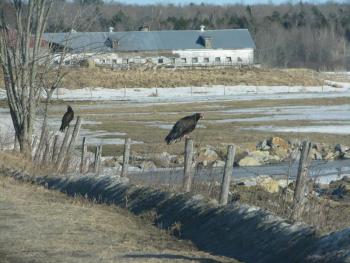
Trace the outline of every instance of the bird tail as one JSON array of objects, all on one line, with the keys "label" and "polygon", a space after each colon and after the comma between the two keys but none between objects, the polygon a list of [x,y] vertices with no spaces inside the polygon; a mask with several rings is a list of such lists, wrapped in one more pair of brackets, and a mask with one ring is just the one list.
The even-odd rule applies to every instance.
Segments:
[{"label": "bird tail", "polygon": [[61,125],[59,131],[62,132],[64,131],[63,125]]}]

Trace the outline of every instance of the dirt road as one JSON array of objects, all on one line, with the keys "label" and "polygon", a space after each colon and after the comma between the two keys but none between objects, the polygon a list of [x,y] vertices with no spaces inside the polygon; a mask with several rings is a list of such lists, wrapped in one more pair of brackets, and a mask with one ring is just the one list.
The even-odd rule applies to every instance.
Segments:
[{"label": "dirt road", "polygon": [[124,210],[111,206],[94,204],[81,198],[69,198],[63,194],[51,191],[37,186],[19,183],[11,179],[0,176],[0,263],[15,262],[84,262],[204,262],[209,263],[238,262],[231,259],[213,256],[197,249],[189,242],[178,240],[153,226],[145,220],[137,217]]}]

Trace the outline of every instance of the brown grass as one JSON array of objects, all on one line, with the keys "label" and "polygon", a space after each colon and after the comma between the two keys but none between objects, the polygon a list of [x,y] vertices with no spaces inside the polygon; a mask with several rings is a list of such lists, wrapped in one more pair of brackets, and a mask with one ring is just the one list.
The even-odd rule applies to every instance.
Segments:
[{"label": "brown grass", "polygon": [[[70,198],[63,194],[49,190],[33,185],[23,184],[8,178],[0,177],[0,208],[1,212],[0,221],[1,234],[0,239],[0,262],[119,262],[210,262],[214,263],[227,262],[238,262],[232,259],[213,256],[207,253],[199,251],[188,241],[180,241],[169,235],[164,231],[158,229],[145,220],[131,214],[125,210],[112,206],[94,204],[80,197]],[[167,232],[175,231],[174,227]]]},{"label": "brown grass", "polygon": [[[118,88],[131,87],[166,87],[189,86],[218,85],[313,85],[323,85],[324,80],[323,75],[312,70],[304,69],[288,69],[284,70],[278,69],[274,69],[254,68],[250,69],[246,68],[238,69],[234,68],[224,69],[179,69],[175,70],[169,69],[159,69],[155,71],[127,70],[115,70],[96,68],[67,68],[69,74],[64,78],[62,86],[73,89],[77,88],[92,87]],[[2,75],[0,71],[0,87],[4,86]]]}]

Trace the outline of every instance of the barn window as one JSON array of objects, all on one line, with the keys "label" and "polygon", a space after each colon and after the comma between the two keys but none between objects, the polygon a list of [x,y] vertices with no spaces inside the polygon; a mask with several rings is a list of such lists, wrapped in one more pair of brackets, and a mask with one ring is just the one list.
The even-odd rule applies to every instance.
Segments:
[{"label": "barn window", "polygon": [[65,60],[65,65],[70,65],[71,61],[70,63],[70,60]]},{"label": "barn window", "polygon": [[122,60],[123,65],[124,64],[128,64],[129,60],[130,59],[124,58]]},{"label": "barn window", "polygon": [[198,63],[198,58],[197,57],[193,57],[192,59],[192,63]]},{"label": "barn window", "polygon": [[239,62],[243,62],[243,60],[239,57],[237,57],[237,61]]},{"label": "barn window", "polygon": [[184,63],[188,62],[187,61],[187,59],[185,58],[181,58],[181,62]]},{"label": "barn window", "polygon": [[105,59],[101,59],[101,63],[105,64],[106,62],[106,60]]},{"label": "barn window", "polygon": [[209,58],[207,57],[205,57],[204,60],[205,63],[209,63]]},{"label": "barn window", "polygon": [[113,59],[112,62],[113,64],[117,64],[117,59]]},{"label": "barn window", "polygon": [[221,61],[220,57],[215,57],[215,62],[220,62]]},{"label": "barn window", "polygon": [[163,58],[159,58],[158,61],[159,65],[160,64],[164,63],[164,59]]},{"label": "barn window", "polygon": [[232,58],[230,57],[226,57],[226,62],[231,63],[232,62]]},{"label": "barn window", "polygon": [[175,64],[176,60],[176,58],[170,58],[171,63],[174,64]]}]

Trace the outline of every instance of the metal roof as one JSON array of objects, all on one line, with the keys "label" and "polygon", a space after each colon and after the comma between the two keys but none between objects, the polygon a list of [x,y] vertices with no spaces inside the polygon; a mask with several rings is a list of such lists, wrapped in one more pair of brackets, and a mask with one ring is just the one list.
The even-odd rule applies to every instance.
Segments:
[{"label": "metal roof", "polygon": [[[200,37],[210,37],[212,40],[212,49],[241,49],[250,48],[255,49],[255,45],[249,32],[247,29],[223,29],[221,30],[207,30],[203,31],[197,30],[182,30],[160,31],[139,31],[117,32],[84,32],[62,33],[48,33],[44,34],[44,39],[49,42],[66,46],[77,52],[81,52],[98,51],[102,52],[115,51],[149,51],[199,49],[205,49]],[[108,47],[105,42],[109,39],[119,42],[115,48]]]}]

